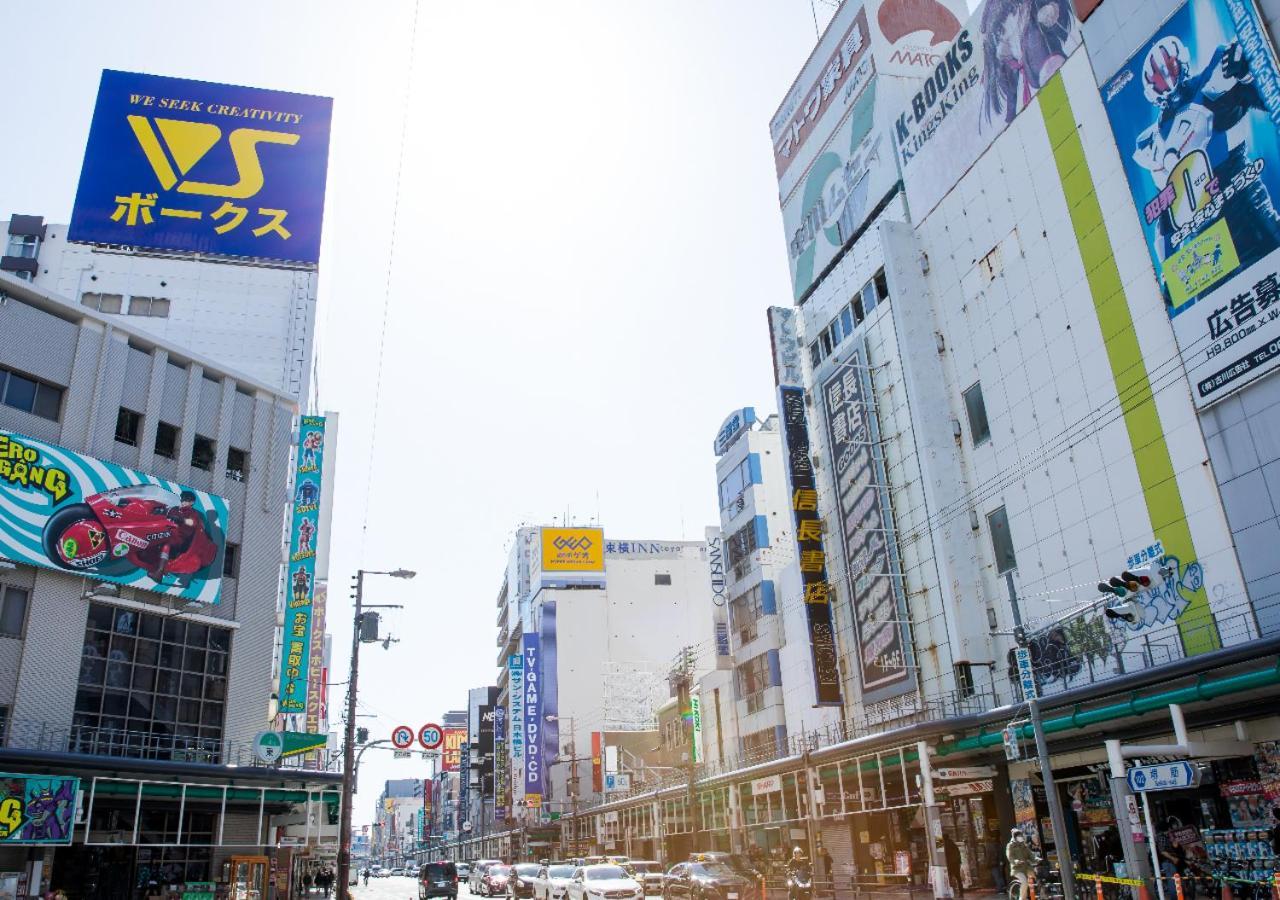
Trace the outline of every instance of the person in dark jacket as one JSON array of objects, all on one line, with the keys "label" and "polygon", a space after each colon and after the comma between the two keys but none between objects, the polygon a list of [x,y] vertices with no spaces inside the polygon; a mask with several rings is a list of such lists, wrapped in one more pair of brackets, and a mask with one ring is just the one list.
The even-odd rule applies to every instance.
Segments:
[{"label": "person in dark jacket", "polygon": [[964,887],[963,883],[960,850],[949,834],[944,834],[944,857],[949,878],[954,896],[958,898],[964,898]]}]

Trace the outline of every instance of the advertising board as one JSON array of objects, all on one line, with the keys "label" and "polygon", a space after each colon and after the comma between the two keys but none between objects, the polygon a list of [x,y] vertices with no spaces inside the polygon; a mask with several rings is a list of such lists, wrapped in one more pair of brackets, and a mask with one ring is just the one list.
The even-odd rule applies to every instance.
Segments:
[{"label": "advertising board", "polygon": [[524,659],[522,653],[509,655],[508,666],[511,730],[510,739],[511,757],[516,760],[521,760],[523,756],[524,738],[523,732],[524,712]]},{"label": "advertising board", "polygon": [[0,430],[0,556],[14,562],[67,572],[200,603],[217,603],[220,597],[229,509],[223,498],[5,430]]},{"label": "advertising board", "polygon": [[1280,80],[1274,51],[1251,0],[1191,0],[1181,5],[1101,90],[1143,232],[1197,406],[1208,406],[1275,368],[1280,361],[1280,219],[1274,204],[1280,190]]},{"label": "advertising board", "polygon": [[103,70],[67,238],[72,241],[314,263],[318,260],[324,206],[332,100],[328,98],[129,72]]},{"label": "advertising board", "polygon": [[441,766],[441,771],[446,772],[456,771],[460,768],[462,747],[467,743],[467,729],[463,727],[443,728],[444,735],[443,750]]},{"label": "advertising board", "polygon": [[959,31],[961,23],[968,15],[968,5],[959,0],[869,0],[868,12],[877,70],[882,75],[921,77],[931,74],[941,59],[942,52]]},{"label": "advertising board", "polygon": [[941,60],[893,116],[892,127],[912,220],[920,224],[1081,43],[1080,29],[1068,0],[1054,0],[1033,4],[1027,0],[984,0],[941,56]]},{"label": "advertising board", "polygon": [[308,669],[312,651],[315,577],[315,568],[325,434],[325,418],[318,416],[302,416],[299,421],[298,445],[295,451],[294,495],[290,525],[290,547],[286,570],[287,601],[284,626],[279,698],[279,712],[285,715],[305,713],[310,686]]},{"label": "advertising board", "polygon": [[74,777],[55,777],[9,774],[0,774],[0,845],[70,844],[75,820],[79,779]]},{"label": "advertising board", "polygon": [[893,148],[884,131],[874,127],[876,92],[874,84],[864,91],[823,150],[806,172],[799,186],[784,200],[782,212],[795,300],[801,298],[849,241],[854,239],[867,218],[896,186],[898,177]]},{"label": "advertising board", "polygon": [[602,528],[541,528],[541,567],[543,572],[600,572],[604,570],[604,542]]},{"label": "advertising board", "polygon": [[528,806],[532,808],[540,807],[543,789],[542,720],[541,669],[541,658],[538,633],[526,632],[522,637],[524,681],[524,716],[522,726],[524,730],[524,795]]},{"label": "advertising board", "polygon": [[909,632],[902,626],[907,614],[897,558],[896,538],[883,460],[875,451],[879,438],[864,351],[858,346],[823,385],[822,395],[840,519],[837,530],[844,550],[845,585],[850,595],[858,650],[858,663],[864,702],[872,702],[916,690]]},{"label": "advertising board", "polygon": [[803,388],[787,386],[779,388],[783,428],[784,452],[787,463],[797,548],[815,684],[816,705],[841,705],[842,695],[831,605],[831,590],[822,535],[823,524],[818,512],[818,495],[810,451]]}]

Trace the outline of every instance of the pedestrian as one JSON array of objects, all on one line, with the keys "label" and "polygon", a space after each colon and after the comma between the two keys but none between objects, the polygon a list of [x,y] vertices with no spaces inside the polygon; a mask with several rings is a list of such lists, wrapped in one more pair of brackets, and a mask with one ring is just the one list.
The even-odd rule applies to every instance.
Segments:
[{"label": "pedestrian", "polygon": [[1270,839],[1272,850],[1274,856],[1280,857],[1280,805],[1276,805],[1272,807],[1273,824],[1270,830]]},{"label": "pedestrian", "polygon": [[944,856],[948,875],[954,896],[964,898],[964,890],[960,850],[949,834],[944,834]]},{"label": "pedestrian", "polygon": [[816,850],[816,857],[819,864],[819,876],[825,884],[826,889],[833,889],[834,872],[833,871],[833,858],[825,846],[819,843]]},{"label": "pedestrian", "polygon": [[304,873],[302,880],[303,888],[303,895],[310,895],[312,884],[312,876],[309,870]]},{"label": "pedestrian", "polygon": [[1018,881],[1020,885],[1019,900],[1027,900],[1027,896],[1031,877],[1035,863],[1035,856],[1031,849],[1026,842],[1026,835],[1018,828],[1013,828],[1011,838],[1005,850],[1006,858],[1009,865],[1011,877]]}]

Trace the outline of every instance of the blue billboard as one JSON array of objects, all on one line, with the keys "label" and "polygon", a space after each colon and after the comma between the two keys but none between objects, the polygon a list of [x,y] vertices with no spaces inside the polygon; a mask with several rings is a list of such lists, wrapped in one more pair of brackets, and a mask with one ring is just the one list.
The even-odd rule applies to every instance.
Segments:
[{"label": "blue billboard", "polygon": [[290,551],[286,573],[288,597],[286,607],[278,709],[282,715],[305,714],[309,689],[320,689],[309,685],[308,661],[311,655],[315,591],[315,561],[318,533],[326,419],[319,416],[302,416],[300,420],[290,532]]},{"label": "blue billboard", "polygon": [[1251,0],[1186,0],[1101,89],[1146,244],[1191,384],[1194,403],[1203,409],[1280,365],[1280,137],[1280,68],[1261,19]]},{"label": "blue billboard", "polygon": [[103,70],[68,235],[71,241],[315,263],[319,257],[332,106],[330,98],[127,72]]}]

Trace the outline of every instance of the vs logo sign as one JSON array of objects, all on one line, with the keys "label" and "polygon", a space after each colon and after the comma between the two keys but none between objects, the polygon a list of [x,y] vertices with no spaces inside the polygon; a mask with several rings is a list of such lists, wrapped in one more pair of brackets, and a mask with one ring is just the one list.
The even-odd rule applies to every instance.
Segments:
[{"label": "vs logo sign", "polygon": [[251,198],[263,188],[265,179],[257,148],[260,142],[292,146],[298,144],[299,134],[259,130],[251,128],[237,128],[230,133],[228,142],[238,179],[234,184],[220,184],[185,180],[179,183],[174,164],[184,177],[221,139],[222,130],[214,124],[159,118],[155,119],[155,129],[145,116],[129,115],[127,120],[162,188],[167,191],[175,188],[182,193],[239,199]]},{"label": "vs logo sign", "polygon": [[326,98],[124,72],[103,71],[68,240],[313,263],[318,260],[332,101]]}]

